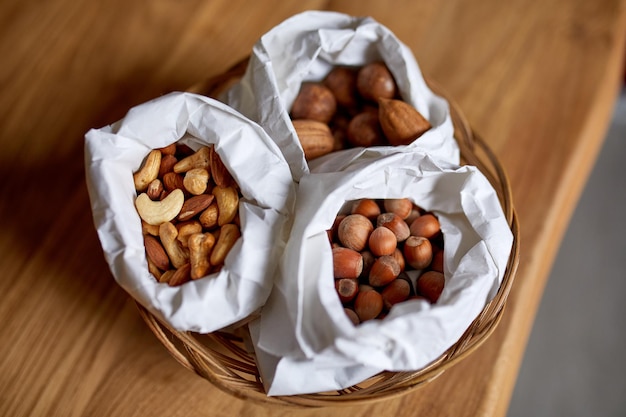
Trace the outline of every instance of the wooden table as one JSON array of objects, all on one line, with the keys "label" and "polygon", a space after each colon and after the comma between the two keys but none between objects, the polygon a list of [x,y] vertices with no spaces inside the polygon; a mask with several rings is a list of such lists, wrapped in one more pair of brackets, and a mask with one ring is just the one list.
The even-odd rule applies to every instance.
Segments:
[{"label": "wooden table", "polygon": [[[375,17],[412,48],[425,73],[437,81],[458,101],[472,125],[490,143],[509,173],[522,230],[522,252],[520,266],[504,318],[492,337],[468,358],[422,388],[406,396],[373,405],[352,407],[341,412],[345,415],[505,416],[523,352],[550,267],[569,219],[602,142],[622,76],[621,67],[626,37],[626,4],[620,0],[404,1],[394,5],[377,1],[308,1],[294,2],[198,0],[141,2],[133,1],[6,0],[0,3],[0,179],[0,254],[0,318],[0,416],[176,416],[292,415],[289,409],[272,410],[230,397],[176,363],[145,326],[128,295],[116,285],[106,266],[93,225],[84,179],[83,135],[89,128],[102,126],[121,118],[129,107],[173,90],[180,90],[222,71],[246,55],[260,35],[290,15],[306,9],[327,9]],[[292,412],[310,416],[334,415],[338,410]]]}]

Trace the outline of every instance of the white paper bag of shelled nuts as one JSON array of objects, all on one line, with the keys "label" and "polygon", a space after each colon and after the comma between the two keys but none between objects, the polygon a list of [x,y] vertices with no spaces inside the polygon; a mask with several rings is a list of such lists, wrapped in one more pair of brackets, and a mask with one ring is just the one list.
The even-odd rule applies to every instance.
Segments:
[{"label": "white paper bag of shelled nuts", "polygon": [[[453,163],[459,163],[459,149],[453,137],[453,129],[447,101],[433,93],[426,83],[417,62],[410,49],[405,45],[387,28],[369,17],[355,17],[335,12],[309,11],[291,17],[264,34],[253,48],[247,69],[240,81],[232,86],[224,95],[224,100],[243,114],[259,123],[279,145],[289,163],[296,182],[310,170],[290,114],[293,104],[304,82],[321,82],[333,68],[340,67],[360,68],[369,63],[382,62],[387,66],[397,85],[397,91],[401,100],[413,106],[429,123],[432,127],[411,144],[396,147],[401,149],[424,151],[433,157]],[[353,147],[341,152],[358,152]],[[317,159],[332,158],[337,152]]]},{"label": "white paper bag of shelled nuts", "polygon": [[[287,163],[276,145],[259,126],[222,103],[202,96],[186,93],[172,93],[130,109],[124,118],[113,125],[91,130],[86,134],[85,159],[87,180],[94,220],[106,259],[115,279],[133,298],[176,329],[203,332],[211,332],[247,318],[264,304],[271,290],[278,257],[286,242],[295,196],[295,186]],[[220,271],[175,287],[158,282],[148,269],[141,220],[135,206],[137,194],[132,177],[151,150],[168,146],[173,143],[185,144],[193,150],[212,145],[240,189],[239,210],[241,236],[229,252]]]},{"label": "white paper bag of shelled nuts", "polygon": [[[294,223],[275,286],[261,317],[251,328],[259,365],[269,395],[288,395],[341,389],[359,382],[383,370],[400,371],[419,370],[454,344],[497,291],[504,274],[512,243],[512,236],[495,191],[483,174],[474,167],[454,165],[417,152],[378,153],[369,149],[367,158],[352,160],[340,172],[312,173],[302,178],[299,185]],[[346,314],[334,286],[333,258],[327,230],[331,229],[337,215],[350,210],[352,202],[365,198],[370,199],[408,198],[423,209],[436,215],[443,233],[445,286],[435,304],[423,299],[413,299],[394,305],[384,318],[365,321],[355,326]],[[413,277],[419,277],[420,271],[412,271]]]}]

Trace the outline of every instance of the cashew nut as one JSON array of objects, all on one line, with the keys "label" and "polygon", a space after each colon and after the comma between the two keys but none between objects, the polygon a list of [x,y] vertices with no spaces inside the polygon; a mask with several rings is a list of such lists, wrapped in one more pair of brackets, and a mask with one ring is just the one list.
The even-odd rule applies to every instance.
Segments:
[{"label": "cashew nut", "polygon": [[191,279],[196,279],[204,277],[208,272],[211,265],[209,259],[212,250],[215,244],[215,239],[213,235],[209,233],[196,233],[189,236],[188,242],[190,253],[191,275]]},{"label": "cashew nut", "polygon": [[188,247],[188,240],[191,235],[195,233],[202,233],[202,226],[199,221],[195,220],[184,222],[176,225],[178,232],[177,238],[183,247]]},{"label": "cashew nut", "polygon": [[179,268],[189,261],[189,254],[187,250],[181,246],[177,239],[178,231],[172,222],[168,221],[163,223],[159,227],[159,235],[162,244],[169,258],[171,263],[175,268]]},{"label": "cashew nut", "polygon": [[203,168],[205,169],[209,168],[210,160],[210,150],[208,146],[204,146],[199,149],[193,154],[184,158],[178,162],[174,165],[173,170],[175,173],[179,173],[186,172],[192,169],[197,168]]},{"label": "cashew nut", "polygon": [[222,187],[216,186],[211,193],[215,196],[218,208],[218,225],[222,226],[233,221],[236,216],[238,211],[239,197],[238,191],[233,187]]},{"label": "cashew nut", "polygon": [[223,264],[226,257],[229,252],[241,235],[239,228],[237,225],[230,223],[222,226],[220,230],[219,236],[211,253],[209,260],[211,264],[215,266]]},{"label": "cashew nut", "polygon": [[214,202],[200,214],[199,219],[202,226],[207,229],[212,229],[218,225],[218,207],[216,202]]},{"label": "cashew nut", "polygon": [[158,177],[162,154],[159,150],[152,150],[146,158],[142,167],[138,171],[133,174],[134,183],[136,190],[140,192],[145,191],[149,184]]},{"label": "cashew nut", "polygon": [[209,178],[209,173],[207,169],[201,168],[195,168],[186,172],[183,181],[184,188],[190,193],[194,195],[198,195],[202,194],[206,191],[208,184]]},{"label": "cashew nut", "polygon": [[151,225],[159,225],[162,223],[170,221],[178,215],[184,203],[184,195],[183,191],[179,189],[175,189],[161,201],[152,201],[146,193],[142,193],[136,198],[135,205],[140,216],[145,222]]}]

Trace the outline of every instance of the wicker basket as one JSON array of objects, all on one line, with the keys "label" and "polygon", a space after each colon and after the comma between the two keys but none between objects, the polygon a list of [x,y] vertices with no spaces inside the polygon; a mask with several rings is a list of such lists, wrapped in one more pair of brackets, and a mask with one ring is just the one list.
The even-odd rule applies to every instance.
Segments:
[{"label": "wicker basket", "polygon": [[[316,407],[363,404],[382,400],[405,394],[424,385],[467,356],[482,344],[493,331],[502,317],[504,308],[517,268],[519,257],[519,235],[517,219],[512,202],[511,190],[508,179],[496,156],[482,139],[474,133],[458,106],[438,85],[428,79],[431,90],[448,100],[456,138],[460,148],[463,163],[476,166],[488,179],[496,190],[514,238],[512,250],[500,288],[493,300],[489,302],[457,342],[438,358],[423,369],[412,372],[383,372],[361,383],[343,390],[303,395],[270,397],[266,395],[259,375],[254,356],[246,342],[249,338],[245,321],[232,326],[228,330],[216,332],[206,335],[177,331],[158,319],[138,303],[139,311],[148,326],[176,360],[190,370],[200,375],[222,390],[238,398],[264,403],[287,405],[298,407]],[[246,58],[226,72],[192,88],[188,91],[214,97],[243,75],[247,64]]]}]

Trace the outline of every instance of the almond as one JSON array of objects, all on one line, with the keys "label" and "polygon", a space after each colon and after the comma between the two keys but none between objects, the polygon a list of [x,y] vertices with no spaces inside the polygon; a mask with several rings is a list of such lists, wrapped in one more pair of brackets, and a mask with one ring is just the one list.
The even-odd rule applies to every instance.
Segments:
[{"label": "almond", "polygon": [[168,270],[170,265],[169,258],[164,248],[158,239],[151,235],[144,235],[144,243],[147,257],[155,266],[161,270]]},{"label": "almond", "polygon": [[188,199],[184,202],[179,214],[177,218],[180,221],[184,221],[189,220],[206,209],[211,203],[215,197],[209,194],[201,194],[203,195],[194,196]]},{"label": "almond", "polygon": [[426,118],[411,105],[401,100],[380,98],[378,101],[379,105],[379,119],[381,127],[388,141],[394,146],[401,145],[407,145],[411,143],[432,127]]},{"label": "almond", "polygon": [[219,155],[212,146],[211,148],[209,159],[210,171],[211,176],[216,185],[220,187],[228,187],[234,184],[234,180],[230,173],[227,169]]}]

